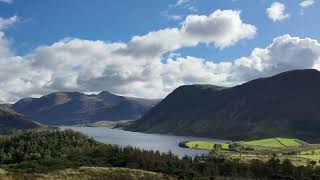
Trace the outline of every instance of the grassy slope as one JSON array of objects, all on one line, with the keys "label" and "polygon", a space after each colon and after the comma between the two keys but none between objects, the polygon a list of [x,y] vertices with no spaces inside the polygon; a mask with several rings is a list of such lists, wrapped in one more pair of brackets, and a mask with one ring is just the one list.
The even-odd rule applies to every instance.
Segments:
[{"label": "grassy slope", "polygon": [[189,148],[198,149],[211,150],[215,144],[220,144],[222,145],[222,149],[228,149],[229,145],[230,144],[217,142],[201,141],[191,141],[184,144]]},{"label": "grassy slope", "polygon": [[89,179],[110,180],[117,179],[126,180],[130,180],[151,179],[160,180],[167,179],[169,180],[174,178],[170,176],[159,173],[134,169],[123,168],[105,167],[82,167],[78,169],[68,169],[57,171],[52,172],[48,174],[36,174],[14,173],[4,171],[0,171],[0,179],[4,180],[23,179],[30,180],[34,179],[43,180],[59,179],[62,180],[66,179],[71,180],[85,180]]},{"label": "grassy slope", "polygon": [[[301,144],[300,141],[296,139],[282,138],[272,138],[268,139],[264,139],[252,141],[247,141],[239,142],[240,144],[254,146],[258,146],[276,148],[283,148],[294,147],[298,147],[302,146],[302,142]],[[214,144],[221,144],[223,149],[227,150],[229,146],[229,144],[228,143],[224,143],[211,141],[190,141],[185,144],[188,148],[199,149],[207,150],[211,150],[213,148]]]},{"label": "grassy slope", "polygon": [[282,148],[295,147],[299,147],[303,145],[296,139],[282,138],[268,138],[270,139],[266,139],[251,141],[241,142],[242,144],[247,145],[256,146],[260,146],[276,148]]}]

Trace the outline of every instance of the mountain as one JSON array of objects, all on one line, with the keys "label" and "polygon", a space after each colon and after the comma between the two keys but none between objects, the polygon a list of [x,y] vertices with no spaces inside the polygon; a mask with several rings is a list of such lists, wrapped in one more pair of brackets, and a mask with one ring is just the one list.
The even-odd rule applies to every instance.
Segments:
[{"label": "mountain", "polygon": [[196,85],[182,86],[176,89],[161,102],[133,124],[126,128],[128,130],[145,132],[208,137],[232,140],[254,139],[272,137],[292,137],[314,142],[320,142],[320,71],[308,69],[306,70],[297,70],[285,72],[268,78],[257,79],[232,88],[228,88],[206,85]]},{"label": "mountain", "polygon": [[38,98],[25,98],[12,105],[11,109],[28,116],[39,122],[51,125],[67,125],[104,120],[104,121],[109,120],[120,120],[137,119],[144,113],[157,103],[160,100],[153,100],[121,96],[115,95],[108,92],[102,92],[97,95],[88,95],[77,92],[57,92]]},{"label": "mountain", "polygon": [[14,112],[14,111],[1,108],[0,109],[0,134],[9,134],[18,130],[22,130],[36,128],[41,126],[36,123],[37,122],[34,122],[28,118],[27,119],[24,115]]}]

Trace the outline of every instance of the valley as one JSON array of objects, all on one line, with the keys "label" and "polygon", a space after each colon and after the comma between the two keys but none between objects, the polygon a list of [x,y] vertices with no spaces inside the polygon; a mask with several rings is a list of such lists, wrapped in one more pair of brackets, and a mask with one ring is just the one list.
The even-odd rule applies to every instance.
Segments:
[{"label": "valley", "polygon": [[[62,130],[70,129],[77,132],[80,132],[89,136],[102,143],[116,145],[120,147],[124,147],[129,146],[145,150],[151,150],[158,151],[161,153],[166,153],[171,152],[181,158],[185,156],[193,157],[200,156],[204,154],[208,154],[208,150],[193,149],[189,149],[183,148],[178,146],[179,142],[188,140],[192,140],[213,141],[220,141],[214,139],[185,136],[166,135],[160,134],[151,134],[136,132],[125,131],[120,129],[115,129],[104,127],[90,127],[68,126],[60,126],[59,128]],[[225,142],[224,140],[220,142]]]},{"label": "valley", "polygon": [[127,126],[134,122],[136,120],[120,120],[116,121],[103,121],[91,122],[83,123],[75,125],[73,126],[80,127],[99,127],[116,128],[121,128],[125,126]]},{"label": "valley", "polygon": [[0,0],[0,180],[320,180],[320,23],[316,22],[320,15],[320,0],[255,0],[139,0]]},{"label": "valley", "polygon": [[[320,90],[317,84],[306,79],[320,80],[320,72],[313,70],[295,70],[267,78],[254,80],[235,87],[223,87],[211,85],[185,85],[178,88],[161,101],[120,96],[105,92],[89,95],[77,92],[58,92],[37,98],[24,98],[13,104],[4,104],[0,106],[0,160],[0,178],[48,178],[59,179],[67,178],[72,179],[84,177],[91,178],[103,176],[115,179],[125,176],[135,180],[144,177],[164,179],[179,179],[216,178],[227,179],[231,177],[261,179],[266,178],[273,179],[278,176],[284,178],[288,176],[298,179],[320,175],[320,153],[319,114],[317,109],[319,101],[316,90]],[[302,85],[297,87],[291,83],[292,79],[298,80]]]},{"label": "valley", "polygon": [[63,126],[65,127],[60,127],[62,130],[71,129],[85,134],[101,142],[109,144],[117,145],[121,147],[131,146],[147,150],[156,150],[162,153],[172,152],[182,158],[185,156],[194,157],[203,155],[207,155],[214,150],[215,145],[218,144],[219,153],[220,153],[225,157],[234,160],[240,160],[247,163],[255,159],[266,161],[273,157],[277,157],[282,161],[286,159],[290,159],[294,165],[300,165],[305,166],[314,161],[317,166],[320,162],[320,144],[310,144],[297,139],[285,138],[273,138],[248,141],[241,141],[235,142],[224,140],[219,140],[204,138],[180,136],[140,133],[100,127],[81,127]]}]

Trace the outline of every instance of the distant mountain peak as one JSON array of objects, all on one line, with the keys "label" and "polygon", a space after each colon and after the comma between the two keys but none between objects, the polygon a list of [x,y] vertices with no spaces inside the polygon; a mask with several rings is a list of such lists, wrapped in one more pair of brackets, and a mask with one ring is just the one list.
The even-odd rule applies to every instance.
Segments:
[{"label": "distant mountain peak", "polygon": [[103,91],[96,96],[101,97],[119,97],[117,98],[121,97],[123,97],[118,95],[108,92],[110,91]]},{"label": "distant mountain peak", "polygon": [[108,91],[103,91],[98,94],[99,95],[116,95],[114,94],[113,94]]},{"label": "distant mountain peak", "polygon": [[78,92],[57,92],[46,95],[39,98],[26,98],[19,101],[11,107],[16,111],[25,114],[40,122],[51,125],[65,125],[99,121],[116,120],[122,120],[135,119],[139,117],[157,103],[158,101],[154,100],[142,99],[137,100],[133,98],[128,98],[123,96],[119,96],[106,91],[96,94],[88,95]]}]

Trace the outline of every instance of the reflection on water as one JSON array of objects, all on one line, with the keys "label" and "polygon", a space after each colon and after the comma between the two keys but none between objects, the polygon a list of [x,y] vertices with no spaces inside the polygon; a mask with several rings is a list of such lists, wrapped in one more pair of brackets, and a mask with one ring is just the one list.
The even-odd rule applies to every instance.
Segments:
[{"label": "reflection on water", "polygon": [[208,153],[208,151],[191,149],[182,148],[178,146],[179,142],[184,141],[190,140],[194,140],[221,141],[212,139],[180,136],[166,135],[154,134],[150,134],[113,129],[102,127],[80,127],[66,126],[62,126],[61,129],[70,129],[81,132],[90,136],[99,141],[104,143],[113,144],[121,146],[129,146],[136,147],[141,149],[150,150],[157,150],[161,152],[168,152],[170,151],[180,157],[182,157],[186,155],[194,157],[194,156]]}]

